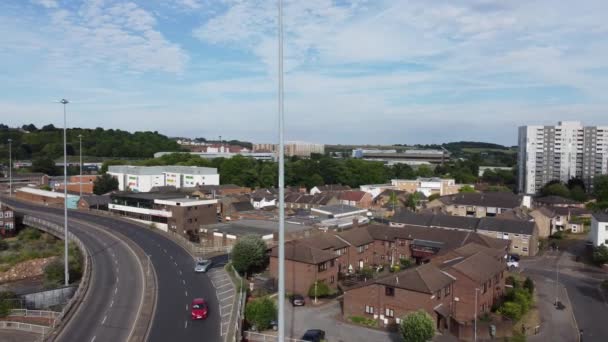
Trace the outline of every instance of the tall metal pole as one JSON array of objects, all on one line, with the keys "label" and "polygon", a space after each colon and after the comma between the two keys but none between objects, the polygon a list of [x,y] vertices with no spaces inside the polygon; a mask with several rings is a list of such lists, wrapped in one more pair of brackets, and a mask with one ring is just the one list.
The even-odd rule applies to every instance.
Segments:
[{"label": "tall metal pole", "polygon": [[479,288],[475,288],[475,303],[474,322],[474,341],[476,342],[477,340],[477,310],[478,294]]},{"label": "tall metal pole", "polygon": [[64,273],[65,285],[68,286],[69,285],[68,252],[68,212],[67,179],[67,127],[66,110],[66,106],[70,101],[63,99],[59,102],[63,104],[64,124],[63,132],[64,148]]},{"label": "tall metal pole", "polygon": [[9,197],[13,196],[12,195],[12,139],[8,139],[9,147]]},{"label": "tall metal pole", "polygon": [[82,198],[82,170],[83,166],[82,161],[82,135],[80,135],[78,136],[80,141],[79,141],[80,163],[80,169],[79,182],[79,186],[80,198]]},{"label": "tall metal pole", "polygon": [[558,258],[556,264],[556,273],[555,290],[555,304],[557,307],[559,300],[559,255],[558,253]]},{"label": "tall metal pole", "polygon": [[279,309],[278,316],[278,341],[281,342],[285,341],[285,245],[284,219],[285,220],[284,185],[284,98],[283,69],[283,0],[278,0],[278,103],[279,125],[279,218],[279,259],[278,268],[279,280],[278,305]]}]

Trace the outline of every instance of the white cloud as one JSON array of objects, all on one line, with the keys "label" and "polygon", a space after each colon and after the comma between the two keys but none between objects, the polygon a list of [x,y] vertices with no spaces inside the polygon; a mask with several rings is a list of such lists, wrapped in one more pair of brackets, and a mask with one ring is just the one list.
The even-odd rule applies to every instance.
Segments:
[{"label": "white cloud", "polygon": [[177,0],[177,2],[178,4],[186,7],[192,9],[197,9],[201,8],[202,4],[200,0]]},{"label": "white cloud", "polygon": [[60,5],[58,5],[58,1],[54,0],[33,0],[33,2],[47,8],[56,8]]}]

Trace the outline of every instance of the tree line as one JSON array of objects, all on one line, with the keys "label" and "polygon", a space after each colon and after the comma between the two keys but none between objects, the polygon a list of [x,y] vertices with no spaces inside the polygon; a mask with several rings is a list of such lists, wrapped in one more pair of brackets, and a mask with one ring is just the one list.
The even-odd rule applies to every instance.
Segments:
[{"label": "tree line", "polygon": [[[414,179],[418,177],[452,177],[459,183],[476,183],[479,179],[478,175],[479,163],[475,160],[457,160],[433,167],[426,165],[421,165],[415,168],[405,164],[399,164],[388,166],[381,162],[369,161],[358,159],[336,159],[322,155],[314,155],[308,159],[303,159],[295,157],[287,159],[285,167],[285,184],[291,186],[304,186],[309,189],[315,186],[327,184],[341,184],[356,187],[365,184],[373,184],[390,183],[390,179]],[[144,166],[167,165],[179,165],[209,167],[217,168],[223,184],[234,184],[251,188],[266,187],[273,187],[277,185],[278,164],[270,161],[261,161],[241,156],[236,156],[228,159],[220,158],[209,160],[185,153],[175,153],[135,163]],[[503,172],[492,178],[495,183],[511,186],[515,184],[514,176]],[[124,160],[105,161],[101,172],[107,171],[107,166],[126,164]]]}]

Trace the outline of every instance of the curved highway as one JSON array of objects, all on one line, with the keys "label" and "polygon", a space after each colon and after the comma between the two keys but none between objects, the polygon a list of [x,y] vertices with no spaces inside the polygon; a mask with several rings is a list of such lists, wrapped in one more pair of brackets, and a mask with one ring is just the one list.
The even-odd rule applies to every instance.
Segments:
[{"label": "curved highway", "polygon": [[[157,275],[158,283],[158,293],[155,318],[149,336],[148,341],[185,341],[202,340],[210,342],[218,342],[223,341],[220,331],[220,317],[218,301],[212,284],[207,275],[194,273],[192,256],[179,245],[162,235],[136,224],[110,217],[104,217],[72,210],[68,213],[70,218],[89,222],[109,230],[121,233],[137,244],[149,255]],[[203,297],[208,302],[209,310],[209,317],[202,321],[191,321],[190,316],[190,306],[192,299]],[[39,213],[62,214],[62,209],[42,206],[4,199],[17,209],[29,209]]]},{"label": "curved highway", "polygon": [[[91,257],[91,276],[88,290],[84,299],[57,339],[59,341],[126,341],[130,335],[141,304],[143,289],[143,274],[142,266],[128,246],[117,237],[73,220],[69,222],[69,230],[76,235],[86,247]],[[63,217],[54,214],[42,213],[37,210],[19,210],[41,219],[61,225],[63,224]]]}]

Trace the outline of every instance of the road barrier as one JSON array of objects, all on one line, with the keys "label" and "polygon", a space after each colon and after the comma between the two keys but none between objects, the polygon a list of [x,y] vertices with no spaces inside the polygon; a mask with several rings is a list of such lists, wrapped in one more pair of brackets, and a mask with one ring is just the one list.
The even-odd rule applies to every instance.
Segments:
[{"label": "road barrier", "polygon": [[[90,256],[87,249],[78,237],[72,233],[68,231],[68,240],[74,243],[82,253],[84,262],[83,269],[83,274],[76,290],[73,296],[59,313],[53,320],[51,329],[43,335],[49,335],[46,339],[49,341],[53,341],[59,333],[65,326],[65,324],[71,317],[74,314],[75,310],[82,301],[88,289],[91,274],[90,265],[91,265]],[[64,239],[64,227],[58,225],[52,222],[29,215],[24,215],[23,224],[27,226],[33,227],[53,235],[61,239]]]},{"label": "road barrier", "polygon": [[9,321],[0,321],[0,329],[4,329],[17,330],[29,332],[36,333],[43,335],[43,338],[51,332],[52,328],[47,326],[38,325],[26,323]]},{"label": "road barrier", "polygon": [[231,319],[231,325],[229,325],[235,329],[233,330],[231,329],[227,335],[225,341],[228,342],[240,342],[243,333],[242,329],[243,327],[244,315],[247,293],[247,289],[243,285],[243,279],[234,268],[230,263],[230,268],[229,272],[235,275],[239,284],[233,281],[233,279],[231,276],[231,280],[238,291],[238,297],[235,301],[236,306],[236,310],[234,310]]},{"label": "road barrier", "polygon": [[[244,337],[248,340],[246,341],[265,342],[278,342],[278,337],[274,335],[271,335],[265,334],[249,331],[244,331]],[[290,338],[285,337],[285,341],[294,342],[306,342],[306,341],[298,339]]]},{"label": "road barrier", "polygon": [[55,319],[60,316],[60,312],[44,310],[38,310],[18,309],[12,309],[9,314],[10,317],[31,317],[42,318]]}]

